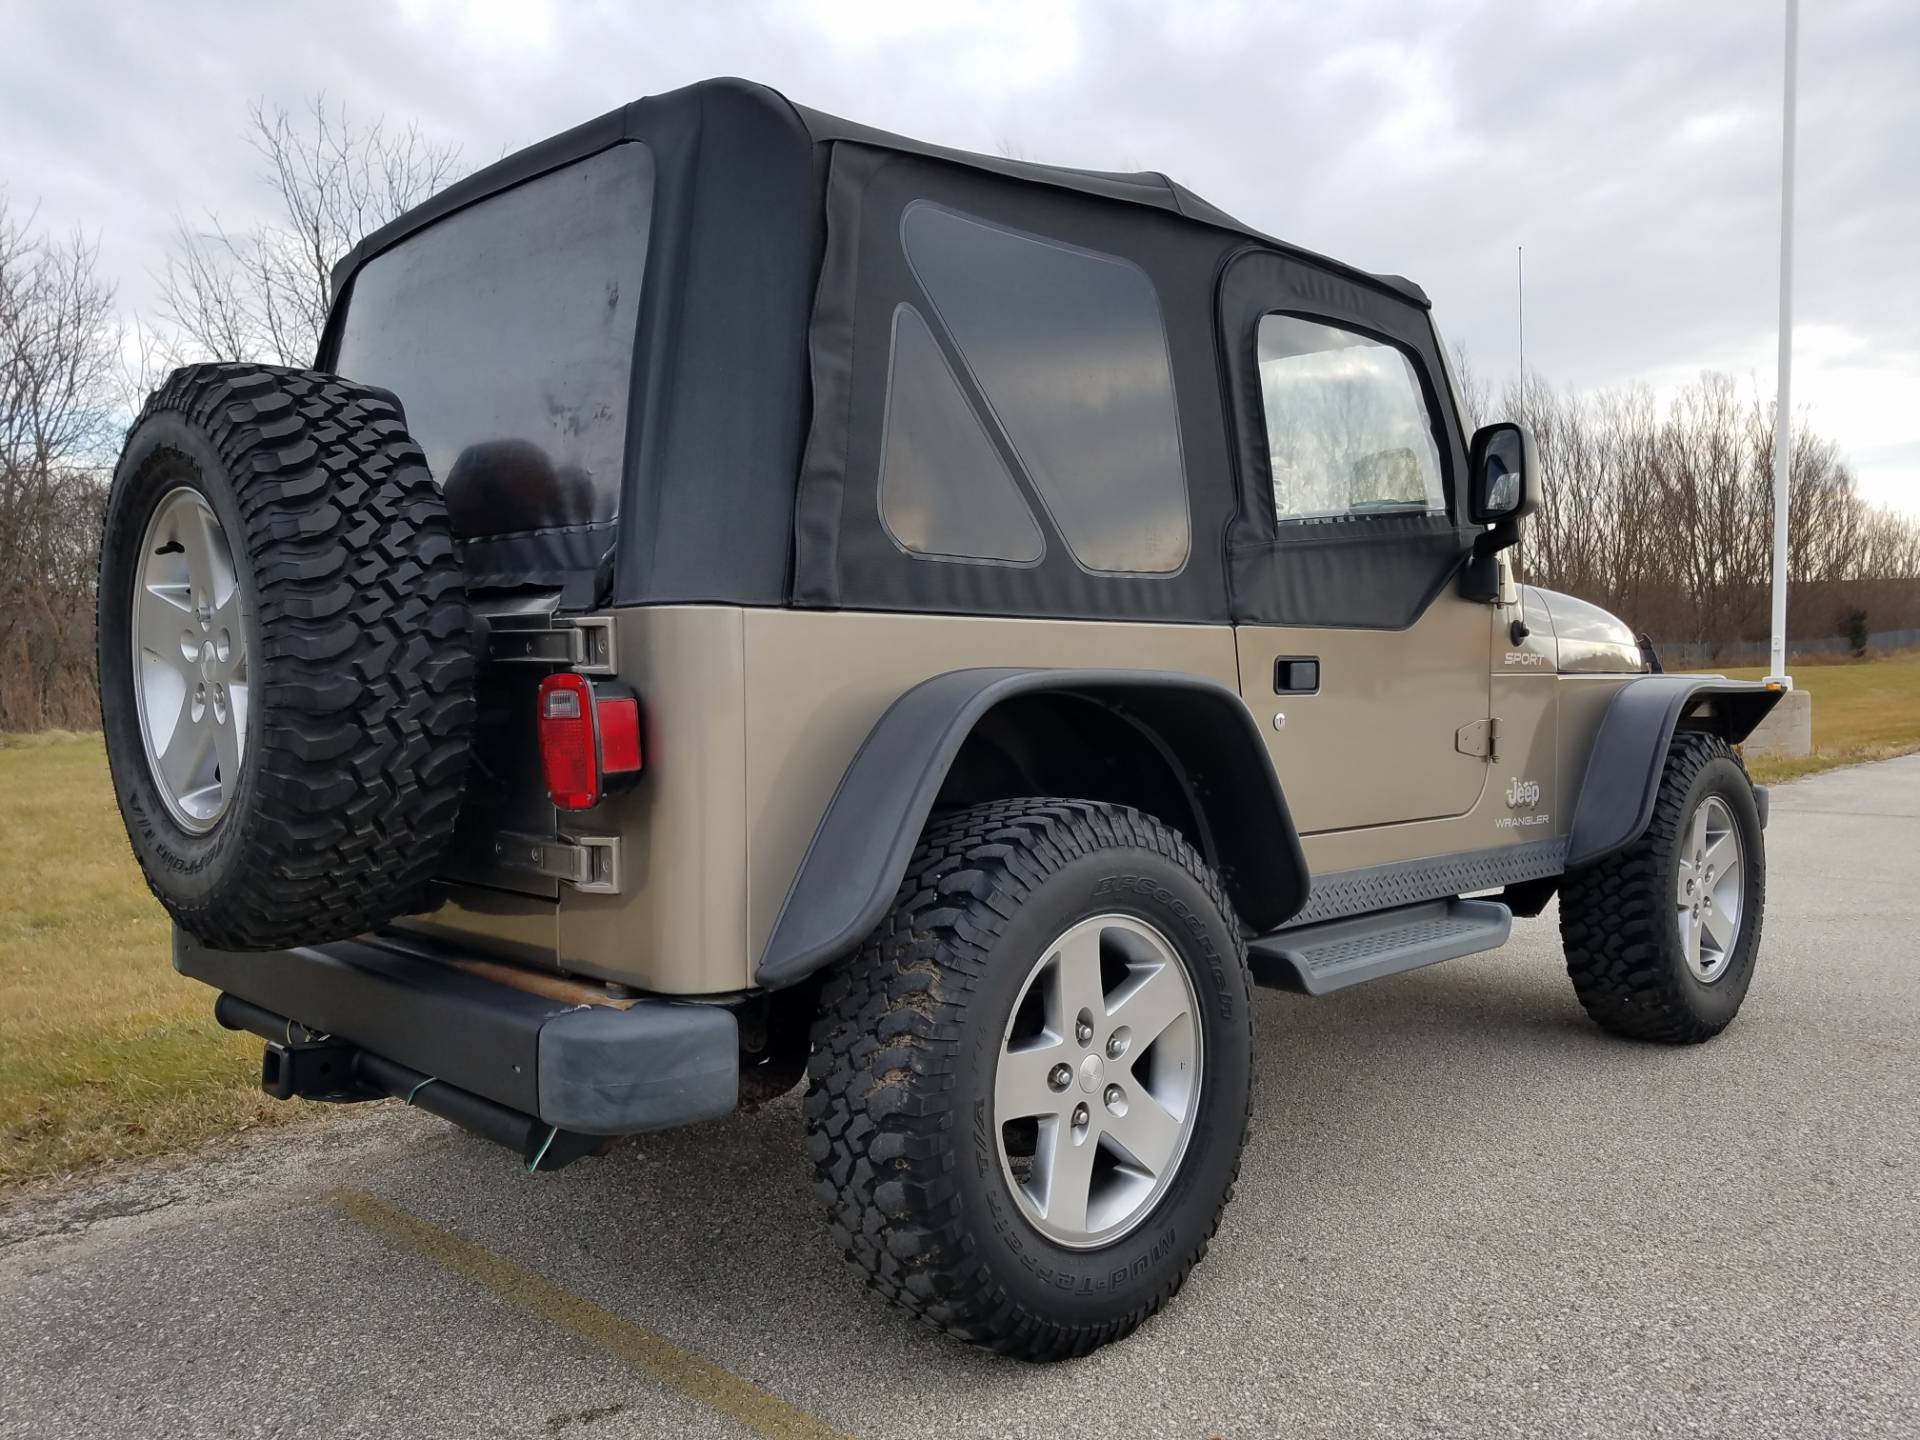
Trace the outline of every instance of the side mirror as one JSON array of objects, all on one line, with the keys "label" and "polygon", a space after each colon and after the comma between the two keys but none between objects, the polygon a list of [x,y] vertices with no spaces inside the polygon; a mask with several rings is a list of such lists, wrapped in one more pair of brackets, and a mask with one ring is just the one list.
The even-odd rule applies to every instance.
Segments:
[{"label": "side mirror", "polygon": [[1473,436],[1468,469],[1469,478],[1468,513],[1471,522],[1482,525],[1517,522],[1537,509],[1542,482],[1532,437],[1526,427],[1516,423],[1502,422],[1484,426]]}]

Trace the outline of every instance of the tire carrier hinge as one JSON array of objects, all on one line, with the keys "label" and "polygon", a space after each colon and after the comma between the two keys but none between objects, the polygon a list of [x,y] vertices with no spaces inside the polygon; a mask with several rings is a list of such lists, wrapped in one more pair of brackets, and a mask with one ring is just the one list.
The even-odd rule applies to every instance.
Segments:
[{"label": "tire carrier hinge", "polygon": [[545,837],[504,832],[495,835],[493,849],[496,862],[506,867],[529,871],[568,883],[581,892],[595,894],[620,894],[622,877],[620,837],[590,835]]},{"label": "tire carrier hinge", "polygon": [[611,675],[615,673],[614,616],[594,615],[553,619],[543,616],[508,615],[492,617],[487,635],[487,660],[498,663],[522,663],[570,669],[585,675]]},{"label": "tire carrier hinge", "polygon": [[[614,677],[617,665],[616,620],[611,614],[556,616],[550,596],[535,602],[506,606],[487,614],[486,655],[488,662],[537,666],[597,677]],[[558,880],[585,894],[621,894],[623,881],[621,841],[617,835],[555,833],[547,836],[503,829],[492,837],[493,863],[503,868]]]}]

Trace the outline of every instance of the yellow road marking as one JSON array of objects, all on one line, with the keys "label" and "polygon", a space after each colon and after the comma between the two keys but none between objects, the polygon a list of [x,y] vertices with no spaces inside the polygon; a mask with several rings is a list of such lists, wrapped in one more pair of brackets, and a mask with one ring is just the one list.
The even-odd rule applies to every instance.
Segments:
[{"label": "yellow road marking", "polygon": [[539,1317],[772,1440],[846,1440],[842,1433],[759,1387],[678,1346],[657,1333],[576,1296],[526,1268],[361,1190],[345,1187],[329,1194],[329,1202],[345,1216],[394,1246],[433,1261],[526,1312]]}]

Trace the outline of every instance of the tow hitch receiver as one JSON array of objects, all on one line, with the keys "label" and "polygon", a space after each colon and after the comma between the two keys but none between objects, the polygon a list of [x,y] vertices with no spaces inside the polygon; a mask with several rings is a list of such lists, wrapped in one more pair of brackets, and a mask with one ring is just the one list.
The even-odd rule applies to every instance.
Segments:
[{"label": "tow hitch receiver", "polygon": [[355,1074],[356,1047],[329,1040],[290,1042],[267,1039],[262,1058],[261,1084],[265,1094],[284,1100],[300,1097],[323,1101],[350,1102],[382,1098],[382,1093],[360,1081]]},{"label": "tow hitch receiver", "polygon": [[604,1152],[611,1142],[608,1137],[569,1132],[327,1035],[297,1040],[288,1037],[305,1033],[298,1023],[227,993],[216,1000],[215,1019],[225,1028],[250,1031],[265,1040],[261,1073],[262,1089],[279,1100],[301,1098],[348,1103],[396,1097],[517,1152],[529,1171],[554,1171],[588,1154]]}]

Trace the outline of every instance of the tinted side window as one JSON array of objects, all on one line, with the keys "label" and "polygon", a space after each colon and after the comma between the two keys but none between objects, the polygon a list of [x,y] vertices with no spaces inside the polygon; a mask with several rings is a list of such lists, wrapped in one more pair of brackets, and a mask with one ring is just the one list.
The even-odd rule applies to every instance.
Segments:
[{"label": "tinted side window", "polygon": [[895,541],[910,552],[931,556],[1031,564],[1043,557],[1044,540],[1027,502],[947,363],[924,319],[912,305],[896,306],[882,450],[880,500],[882,522]]},{"label": "tinted side window", "polygon": [[1258,363],[1277,518],[1284,521],[1386,513],[1445,513],[1446,503],[1434,426],[1414,364],[1396,346],[1353,331],[1284,314],[1269,314],[1259,320]]},{"label": "tinted side window", "polygon": [[461,209],[372,259],[356,273],[335,359],[340,374],[395,391],[446,495],[456,532],[471,535],[607,521],[618,512],[633,351],[651,218],[653,165],[645,145],[625,143]]},{"label": "tinted side window", "polygon": [[907,207],[900,223],[908,261],[997,418],[1040,500],[1078,562],[1087,570],[1155,574],[1179,571],[1191,545],[1188,500],[1167,340],[1157,297],[1147,274],[1131,262],[986,223],[922,200]]}]

